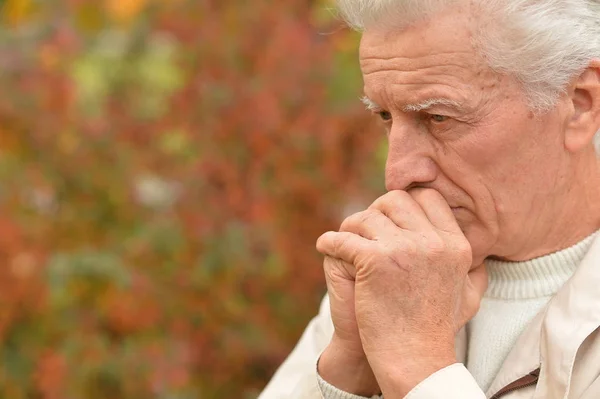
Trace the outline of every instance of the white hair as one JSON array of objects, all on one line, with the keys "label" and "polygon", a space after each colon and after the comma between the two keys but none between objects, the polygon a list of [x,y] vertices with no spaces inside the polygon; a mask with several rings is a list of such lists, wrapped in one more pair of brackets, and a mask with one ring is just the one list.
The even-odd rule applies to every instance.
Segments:
[{"label": "white hair", "polygon": [[[473,41],[492,69],[513,76],[520,81],[531,108],[539,112],[551,109],[572,79],[581,73],[593,59],[600,58],[600,0],[474,0],[483,19]],[[341,14],[350,26],[358,30],[365,30],[375,25],[390,24],[401,27],[442,11],[458,0],[337,0]],[[596,134],[596,147],[600,147],[600,137]]]}]

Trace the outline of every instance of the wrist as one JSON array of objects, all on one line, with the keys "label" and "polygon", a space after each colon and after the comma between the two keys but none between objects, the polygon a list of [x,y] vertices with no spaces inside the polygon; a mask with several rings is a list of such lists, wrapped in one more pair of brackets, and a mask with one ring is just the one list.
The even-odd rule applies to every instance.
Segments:
[{"label": "wrist", "polygon": [[385,396],[390,397],[404,397],[420,383],[436,372],[449,366],[456,363],[456,356],[453,349],[442,348],[436,347],[423,348],[423,350],[417,351],[401,351],[401,353],[396,353],[388,352],[379,356],[373,355],[369,355],[369,360],[380,387]]},{"label": "wrist", "polygon": [[380,394],[381,391],[365,355],[351,348],[347,348],[343,343],[337,342],[334,338],[321,355],[318,362],[317,369],[319,374],[323,380],[335,387],[345,392],[360,396],[369,397]]}]

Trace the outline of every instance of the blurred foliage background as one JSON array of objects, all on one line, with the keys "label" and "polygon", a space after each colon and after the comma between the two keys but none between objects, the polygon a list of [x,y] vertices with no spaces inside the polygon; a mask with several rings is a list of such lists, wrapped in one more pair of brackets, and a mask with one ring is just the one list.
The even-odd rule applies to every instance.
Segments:
[{"label": "blurred foliage background", "polygon": [[382,189],[383,138],[359,103],[361,81],[357,63],[357,35],[344,28],[325,1],[297,0],[0,0],[0,315],[0,397],[14,399],[254,398],[292,348],[325,292],[320,259],[313,245],[323,231],[336,228],[344,215],[369,203]]}]

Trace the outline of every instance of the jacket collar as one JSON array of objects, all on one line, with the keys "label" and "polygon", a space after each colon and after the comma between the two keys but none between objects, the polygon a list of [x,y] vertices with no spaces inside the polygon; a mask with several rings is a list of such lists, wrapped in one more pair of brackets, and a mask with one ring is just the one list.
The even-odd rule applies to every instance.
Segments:
[{"label": "jacket collar", "polygon": [[503,364],[498,374],[487,392],[487,396],[491,397],[503,388],[541,366],[541,370],[534,398],[547,399],[564,398],[568,395],[571,376],[577,351],[587,337],[600,326],[600,235],[597,235],[582,262],[573,276],[550,301],[546,307],[535,317],[519,338]]}]

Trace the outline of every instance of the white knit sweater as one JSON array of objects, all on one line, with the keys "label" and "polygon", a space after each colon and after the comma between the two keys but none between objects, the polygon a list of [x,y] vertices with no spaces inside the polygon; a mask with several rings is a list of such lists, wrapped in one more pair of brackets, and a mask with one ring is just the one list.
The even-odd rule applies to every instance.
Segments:
[{"label": "white knit sweater", "polygon": [[[592,244],[594,233],[572,247],[535,259],[523,262],[506,262],[494,260],[486,260],[489,276],[489,287],[482,301],[479,312],[467,326],[468,341],[469,343],[466,366],[481,388],[486,392],[511,349],[526,326],[573,274]],[[361,397],[343,392],[329,384],[318,375],[319,387],[325,399],[362,399]]]},{"label": "white knit sweater", "polygon": [[543,309],[550,299],[566,282],[573,274],[588,250],[596,233],[595,233],[575,245],[555,253],[524,262],[507,262],[488,260],[486,264],[489,275],[489,287],[482,301],[479,312],[467,326],[468,343],[467,367],[484,392],[488,389],[510,351],[530,321]]}]

